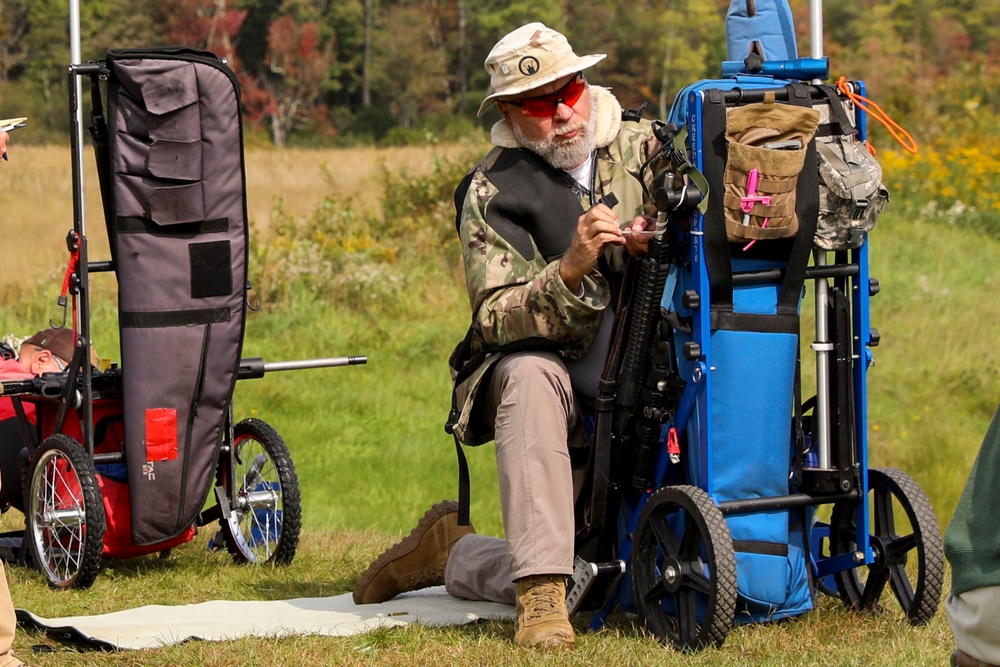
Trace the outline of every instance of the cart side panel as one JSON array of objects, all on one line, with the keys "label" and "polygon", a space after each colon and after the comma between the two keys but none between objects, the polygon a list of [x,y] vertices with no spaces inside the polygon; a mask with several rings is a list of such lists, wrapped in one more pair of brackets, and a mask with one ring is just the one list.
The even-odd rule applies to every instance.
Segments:
[{"label": "cart side panel", "polygon": [[[717,503],[775,498],[792,493],[793,425],[799,321],[797,312],[802,285],[801,272],[807,263],[815,227],[817,178],[814,147],[806,145],[805,166],[797,177],[795,208],[799,227],[795,237],[736,241],[727,237],[723,209],[727,191],[723,184],[729,149],[725,134],[730,110],[748,102],[726,102],[728,90],[773,90],[781,104],[813,105],[806,88],[787,89],[782,82],[765,77],[742,77],[695,83],[679,94],[669,119],[687,128],[692,159],[710,183],[709,205],[704,215],[695,215],[687,247],[681,249],[687,259],[673,308],[691,322],[691,332],[677,331],[677,363],[684,378],[695,378],[694,363],[680,354],[685,341],[695,341],[701,349],[700,361],[709,371],[699,381],[705,385],[686,428],[688,481],[706,490]],[[737,586],[737,622],[766,621],[801,614],[814,606],[809,587],[802,509],[770,509],[727,514],[726,518],[736,554]],[[734,275],[781,269],[781,277],[736,284]],[[699,307],[688,310],[680,296],[689,290],[700,294]]]}]

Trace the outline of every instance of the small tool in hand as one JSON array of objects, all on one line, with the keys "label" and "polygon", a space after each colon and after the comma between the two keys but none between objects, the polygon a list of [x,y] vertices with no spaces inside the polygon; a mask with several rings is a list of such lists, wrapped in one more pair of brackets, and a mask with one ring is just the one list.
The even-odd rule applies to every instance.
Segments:
[{"label": "small tool in hand", "polygon": [[[27,117],[18,117],[20,118],[15,118],[0,120],[0,130],[7,132],[9,132],[26,126]],[[9,160],[5,151],[2,156],[2,160]]]}]

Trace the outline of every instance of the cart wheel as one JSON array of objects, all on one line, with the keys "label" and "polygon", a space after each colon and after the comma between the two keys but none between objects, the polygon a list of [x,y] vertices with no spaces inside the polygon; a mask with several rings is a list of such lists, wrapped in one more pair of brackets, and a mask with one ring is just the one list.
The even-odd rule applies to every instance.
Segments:
[{"label": "cart wheel", "polygon": [[280,435],[268,424],[258,419],[247,419],[235,424],[232,453],[221,458],[218,475],[233,510],[230,516],[221,520],[222,533],[228,550],[236,562],[288,564],[293,560],[298,544],[301,525],[301,504],[297,476],[287,447]]},{"label": "cart wheel", "polygon": [[661,642],[670,644],[678,650],[697,650],[713,645],[718,647],[723,644],[733,621],[737,593],[735,555],[729,531],[720,509],[703,490],[692,486],[663,487],[650,497],[639,518],[632,560],[632,574],[636,605],[647,627]]},{"label": "cart wheel", "polygon": [[[940,529],[934,512],[927,498],[916,482],[903,472],[891,468],[869,469],[869,510],[871,533],[869,539],[875,560],[870,566],[853,568],[834,574],[840,596],[846,605],[858,610],[880,610],[879,601],[887,582],[910,622],[915,625],[928,623],[936,612],[940,599],[944,574],[944,555]],[[836,555],[857,551],[856,502],[835,503],[831,519],[831,554]]]},{"label": "cart wheel", "polygon": [[26,520],[31,553],[35,562],[53,588],[86,588],[92,585],[100,570],[106,521],[103,503],[93,463],[79,443],[64,434],[55,434],[43,440],[36,452],[31,470]]}]

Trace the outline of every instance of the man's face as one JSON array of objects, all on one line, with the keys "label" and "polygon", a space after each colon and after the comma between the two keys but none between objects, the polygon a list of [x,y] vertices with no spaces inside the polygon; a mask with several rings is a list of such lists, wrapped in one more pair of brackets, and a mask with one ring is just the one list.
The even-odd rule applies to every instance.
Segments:
[{"label": "man's face", "polygon": [[573,74],[536,89],[500,101],[499,108],[521,144],[539,155],[555,167],[562,169],[571,169],[580,165],[587,160],[595,147],[594,130],[597,115],[592,114],[593,104],[591,91],[581,74]]},{"label": "man's face", "polygon": [[40,375],[46,372],[59,372],[65,369],[65,361],[57,358],[49,351],[31,344],[23,344],[20,349],[18,361],[25,369],[35,375]]}]

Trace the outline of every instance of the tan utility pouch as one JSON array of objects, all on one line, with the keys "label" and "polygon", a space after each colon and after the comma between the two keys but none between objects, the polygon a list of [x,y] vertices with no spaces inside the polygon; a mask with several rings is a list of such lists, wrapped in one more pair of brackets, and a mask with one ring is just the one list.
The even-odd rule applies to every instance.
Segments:
[{"label": "tan utility pouch", "polygon": [[819,120],[819,112],[811,108],[775,103],[773,93],[768,91],[763,102],[732,109],[726,118],[727,162],[724,177],[724,211],[728,239],[733,242],[748,240],[793,237],[799,228],[796,213],[796,189],[798,176],[803,167],[808,143],[814,136]]}]

